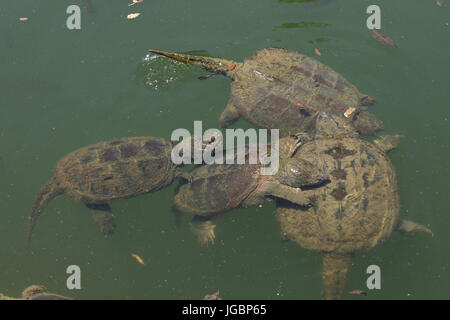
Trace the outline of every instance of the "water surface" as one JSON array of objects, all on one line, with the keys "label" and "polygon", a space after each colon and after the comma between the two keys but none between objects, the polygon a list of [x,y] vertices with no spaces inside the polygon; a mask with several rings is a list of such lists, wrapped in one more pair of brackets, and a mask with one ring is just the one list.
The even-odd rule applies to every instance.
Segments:
[{"label": "water surface", "polygon": [[[399,147],[390,154],[398,173],[402,216],[430,226],[436,235],[433,239],[426,235],[408,236],[396,234],[375,249],[357,254],[348,281],[348,290],[365,288],[367,265],[376,264],[382,269],[382,290],[370,291],[366,299],[450,299],[450,246],[449,105],[450,7],[438,7],[433,0],[363,1],[359,0],[311,1],[249,0],[146,1],[132,7],[127,7],[127,0],[92,0],[92,10],[82,12],[82,30],[72,32],[66,28],[66,7],[83,1],[22,0],[4,2],[0,11],[0,89],[0,293],[16,296],[29,284],[43,284],[52,291],[76,298],[174,299],[197,298],[219,290],[224,299],[320,299],[321,277],[321,255],[281,241],[273,202],[260,207],[235,210],[225,216],[218,226],[216,244],[208,248],[199,247],[189,231],[190,216],[186,215],[177,229],[170,206],[177,183],[159,192],[112,203],[118,227],[114,235],[105,239],[82,204],[60,197],[50,203],[38,222],[32,243],[33,253],[25,251],[26,217],[41,186],[50,179],[55,163],[66,154],[80,147],[101,141],[130,136],[150,135],[168,138],[175,128],[193,129],[193,120],[202,120],[205,128],[219,127],[217,120],[229,97],[229,80],[219,75],[202,82],[196,78],[207,73],[194,67],[170,65],[148,77],[150,70],[142,65],[149,48],[183,52],[193,51],[240,61],[255,50],[270,46],[285,47],[314,56],[344,75],[362,91],[378,99],[372,110],[385,123],[386,133],[398,133],[405,136]],[[371,38],[365,25],[366,9],[371,3],[382,7],[382,29],[398,43],[397,49],[381,45]],[[66,290],[66,267],[72,264],[80,265],[82,272],[82,291]],[[129,256],[135,252],[147,262],[144,267]],[[249,124],[240,119],[233,127],[250,128]],[[127,20],[126,15],[133,12],[142,13],[137,19]],[[150,83],[156,79],[163,83],[156,87]],[[320,58],[314,54],[315,47],[322,53]],[[19,17],[29,17],[28,21],[19,21]],[[344,298],[361,299],[347,294]]]}]

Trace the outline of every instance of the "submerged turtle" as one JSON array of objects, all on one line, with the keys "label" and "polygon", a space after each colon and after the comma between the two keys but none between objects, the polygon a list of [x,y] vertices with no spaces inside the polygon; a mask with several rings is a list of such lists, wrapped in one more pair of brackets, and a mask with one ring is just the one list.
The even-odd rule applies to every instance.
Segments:
[{"label": "submerged turtle", "polygon": [[57,294],[46,292],[46,288],[42,286],[38,285],[32,285],[28,287],[22,292],[21,298],[16,298],[8,297],[4,295],[0,294],[0,300],[72,300],[71,298],[65,297]]},{"label": "submerged turtle", "polygon": [[260,204],[271,197],[284,199],[302,206],[308,206],[310,199],[303,197],[300,187],[311,186],[319,186],[327,182],[327,177],[323,175],[309,162],[298,157],[294,159],[289,156],[294,153],[299,141],[288,138],[281,138],[279,144],[279,167],[277,173],[273,175],[261,175],[261,163],[250,165],[247,158],[245,164],[221,164],[203,165],[191,171],[192,181],[180,187],[174,199],[174,208],[179,211],[197,214],[191,225],[191,229],[196,235],[198,240],[201,244],[206,245],[214,240],[215,218],[221,213],[239,207],[246,207]]},{"label": "submerged turtle", "polygon": [[321,251],[323,255],[323,299],[338,299],[344,291],[347,273],[350,266],[353,253],[360,250],[371,248],[388,238],[394,229],[410,232],[421,231],[431,233],[430,229],[412,222],[399,219],[399,199],[396,174],[393,165],[386,152],[395,147],[399,140],[399,136],[386,136],[379,139],[373,144],[357,138],[344,136],[337,138],[318,137],[311,141],[305,141],[301,147],[297,149],[293,158],[305,159],[330,176],[330,183],[318,189],[303,191],[311,200],[312,205],[308,207],[299,206],[289,202],[277,200],[277,216],[281,226],[282,236],[308,249]]},{"label": "submerged turtle", "polygon": [[243,63],[222,59],[178,53],[173,53],[156,50],[148,51],[190,64],[199,65],[215,73],[223,74],[234,80],[231,84],[231,95],[228,105],[219,120],[221,126],[226,127],[241,116],[258,127],[268,129],[279,128],[282,136],[310,130],[310,126],[317,114],[321,112],[332,112],[344,114],[351,119],[355,128],[361,133],[367,135],[372,135],[384,128],[382,122],[376,119],[374,115],[358,106],[373,104],[375,99],[358,91],[356,87],[331,68],[312,58],[295,51],[277,48],[267,48],[253,52],[253,56],[246,58]]},{"label": "submerged turtle", "polygon": [[[48,202],[58,195],[64,194],[71,199],[83,202],[93,213],[95,221],[105,235],[111,234],[115,228],[115,222],[108,203],[113,200],[124,199],[151,192],[156,191],[172,183],[176,177],[190,179],[190,175],[182,171],[180,167],[174,164],[171,160],[172,143],[162,138],[154,137],[131,137],[99,143],[82,148],[67,155],[57,163],[54,176],[49,182],[42,187],[36,199],[30,214],[28,229],[28,246],[30,243],[31,235],[37,219]],[[205,143],[200,146],[204,149]],[[185,141],[191,143],[192,139]]]},{"label": "submerged turtle", "polygon": [[446,6],[450,3],[450,0],[435,0],[436,4],[441,7]]}]

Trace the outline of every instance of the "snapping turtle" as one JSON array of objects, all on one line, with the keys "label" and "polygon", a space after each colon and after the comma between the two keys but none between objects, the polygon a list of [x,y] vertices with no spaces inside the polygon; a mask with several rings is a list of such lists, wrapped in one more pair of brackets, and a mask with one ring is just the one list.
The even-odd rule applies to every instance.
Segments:
[{"label": "snapping turtle", "polygon": [[330,183],[318,189],[303,191],[310,198],[312,205],[308,207],[299,206],[289,202],[277,200],[277,216],[281,226],[282,236],[308,249],[321,251],[323,255],[323,299],[338,299],[344,291],[347,273],[351,263],[352,255],[357,251],[371,248],[388,238],[394,229],[410,232],[421,231],[431,233],[430,229],[410,221],[399,220],[399,199],[396,174],[393,165],[386,152],[395,147],[400,136],[386,136],[379,139],[373,144],[357,138],[345,137],[324,137],[309,141],[304,141],[303,145],[297,149],[293,159],[299,157],[311,162],[330,177]]},{"label": "snapping turtle", "polygon": [[71,298],[65,297],[57,294],[46,292],[46,288],[42,286],[36,285],[32,285],[28,287],[22,292],[21,298],[16,298],[8,297],[4,295],[0,294],[0,300],[71,300]]},{"label": "snapping turtle", "polygon": [[294,159],[290,157],[298,146],[298,141],[290,138],[282,138],[279,142],[279,167],[277,173],[270,175],[262,175],[260,171],[262,164],[249,164],[247,158],[245,164],[221,164],[203,165],[191,171],[192,182],[180,186],[174,200],[174,208],[179,211],[197,214],[191,225],[191,229],[196,235],[198,240],[201,244],[206,245],[214,240],[215,219],[221,213],[239,207],[246,207],[260,204],[271,197],[284,199],[302,206],[307,206],[310,202],[309,198],[304,198],[300,187],[311,186],[319,186],[327,182],[327,177],[323,175],[309,162],[298,157]]},{"label": "snapping turtle", "polygon": [[[71,199],[83,202],[93,213],[94,219],[104,234],[109,235],[114,231],[115,223],[108,201],[128,198],[158,190],[172,183],[175,178],[190,179],[190,175],[182,170],[171,161],[172,143],[162,138],[154,137],[130,137],[99,143],[82,148],[67,155],[58,162],[55,169],[55,173],[51,180],[41,188],[30,213],[28,228],[28,246],[30,243],[31,235],[37,219],[48,202],[58,195],[64,194]],[[192,143],[193,139],[188,139],[182,143]],[[201,145],[202,149],[208,142]]]},{"label": "snapping turtle", "polygon": [[258,51],[241,63],[223,59],[177,53],[173,53],[151,49],[150,52],[158,54],[187,63],[201,66],[215,73],[223,74],[234,80],[231,84],[231,95],[228,105],[219,120],[221,126],[226,127],[241,116],[257,127],[269,129],[279,128],[282,136],[310,130],[310,126],[317,114],[324,111],[345,114],[351,119],[355,128],[361,133],[367,135],[372,135],[384,128],[382,122],[376,119],[374,115],[358,106],[373,104],[375,99],[358,91],[356,87],[331,68],[312,58],[295,51],[277,48],[266,48]]}]

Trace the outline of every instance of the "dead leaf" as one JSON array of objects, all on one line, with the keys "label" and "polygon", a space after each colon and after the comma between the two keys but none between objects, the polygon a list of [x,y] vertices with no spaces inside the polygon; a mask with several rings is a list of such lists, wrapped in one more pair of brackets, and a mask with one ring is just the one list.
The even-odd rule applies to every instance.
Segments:
[{"label": "dead leaf", "polygon": [[379,30],[373,29],[371,32],[371,37],[376,40],[376,41],[385,45],[393,47],[397,47],[397,45],[393,39],[388,35],[386,33],[382,32]]},{"label": "dead leaf", "polygon": [[351,116],[356,110],[356,108],[352,107],[348,108],[344,113],[344,116],[347,118],[351,117]]},{"label": "dead leaf", "polygon": [[135,254],[131,254],[132,257],[139,263],[143,265],[145,265],[145,264],[142,258]]},{"label": "dead leaf", "polygon": [[143,0],[133,0],[132,3],[129,3],[128,6],[132,6],[139,3],[143,2]]},{"label": "dead leaf", "polygon": [[349,292],[349,294],[356,295],[367,295],[367,292],[360,290],[353,290]]},{"label": "dead leaf", "polygon": [[140,15],[140,13],[132,13],[127,15],[127,19],[134,19]]}]

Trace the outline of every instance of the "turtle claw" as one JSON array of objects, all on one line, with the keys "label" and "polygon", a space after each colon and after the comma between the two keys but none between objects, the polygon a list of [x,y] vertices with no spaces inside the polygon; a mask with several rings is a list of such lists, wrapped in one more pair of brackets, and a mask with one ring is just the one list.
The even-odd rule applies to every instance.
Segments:
[{"label": "turtle claw", "polygon": [[400,141],[405,136],[401,135],[382,135],[377,139],[373,141],[375,145],[376,145],[386,152],[388,152],[396,148],[398,145]]},{"label": "turtle claw", "polygon": [[376,99],[374,97],[367,95],[362,94],[360,98],[360,104],[364,106],[373,105],[376,101]]},{"label": "turtle claw", "polygon": [[197,240],[201,246],[203,246],[207,247],[211,244],[212,245],[214,244],[215,236],[215,232],[214,230],[216,226],[217,225],[210,220],[206,220],[194,218],[192,222],[190,224],[190,228],[191,232],[193,232]]},{"label": "turtle claw", "polygon": [[99,227],[101,231],[105,237],[112,235],[116,227],[115,219],[108,204],[86,204],[87,207],[92,210],[94,220]]},{"label": "turtle claw", "polygon": [[181,171],[179,171],[181,172],[177,174],[177,178],[180,178],[185,180],[189,183],[192,183],[194,179],[193,175],[187,172]]},{"label": "turtle claw", "polygon": [[431,229],[423,225],[407,220],[400,220],[399,224],[397,225],[397,229],[402,232],[411,234],[420,232],[427,233],[434,237],[434,234]]}]

